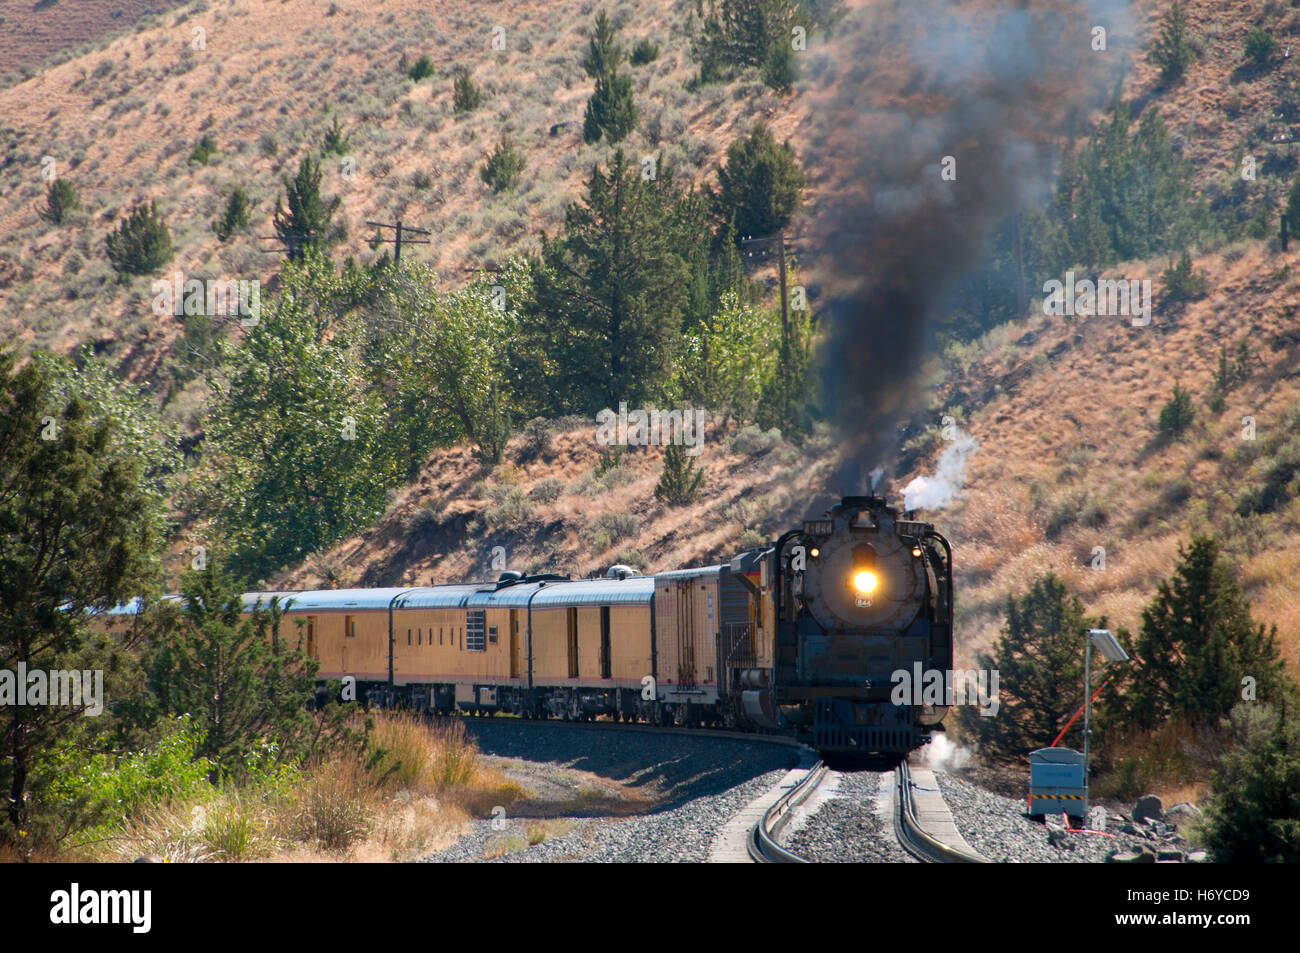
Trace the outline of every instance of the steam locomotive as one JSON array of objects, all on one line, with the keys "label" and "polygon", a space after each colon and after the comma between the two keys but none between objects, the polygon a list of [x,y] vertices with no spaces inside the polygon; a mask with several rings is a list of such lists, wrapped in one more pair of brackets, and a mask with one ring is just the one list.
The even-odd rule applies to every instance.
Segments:
[{"label": "steam locomotive", "polygon": [[625,566],[613,566],[604,578],[575,580],[552,574],[503,573],[495,583],[400,588],[246,593],[245,610],[278,598],[307,655],[318,661],[321,684],[340,680],[355,700],[432,712],[508,713],[538,719],[641,721],[663,725],[709,725],[790,733],[825,754],[900,755],[925,743],[947,708],[903,703],[892,696],[892,675],[916,667],[947,671],[953,658],[952,548],[928,523],[909,520],[879,497],[845,497],[824,516],[784,533],[771,547],[739,553],[728,564],[645,575]]}]

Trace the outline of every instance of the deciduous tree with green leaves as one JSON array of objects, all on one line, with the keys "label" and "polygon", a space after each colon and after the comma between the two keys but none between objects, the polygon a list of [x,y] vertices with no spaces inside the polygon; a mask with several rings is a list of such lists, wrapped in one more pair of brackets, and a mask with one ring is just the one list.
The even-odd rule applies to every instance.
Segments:
[{"label": "deciduous tree with green leaves", "polygon": [[358,352],[358,333],[347,316],[349,296],[343,280],[322,253],[308,250],[302,262],[287,263],[281,274],[283,285],[272,306],[262,308],[261,320],[230,348],[221,372],[211,375],[215,401],[205,442],[208,466],[195,486],[194,507],[213,515],[230,548],[229,567],[244,581],[254,583],[372,521],[383,510],[385,489],[397,483],[398,471],[386,431],[382,399],[368,387]]}]

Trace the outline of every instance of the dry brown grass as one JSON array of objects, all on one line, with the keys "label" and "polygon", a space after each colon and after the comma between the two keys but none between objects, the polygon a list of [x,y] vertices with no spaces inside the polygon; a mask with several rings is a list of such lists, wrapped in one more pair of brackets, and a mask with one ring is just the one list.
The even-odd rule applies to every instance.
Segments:
[{"label": "dry brown grass", "polygon": [[[208,0],[208,9],[180,23],[176,14],[0,92],[0,143],[32,176],[0,191],[0,256],[19,270],[16,282],[0,281],[0,310],[12,335],[63,352],[90,338],[100,339],[116,356],[131,355],[126,370],[135,379],[149,377],[179,330],[179,321],[148,316],[146,279],[118,286],[104,269],[103,238],[127,202],[140,196],[159,199],[176,244],[175,268],[267,280],[277,266],[276,256],[259,253],[257,236],[269,234],[270,210],[302,155],[317,151],[333,114],[351,136],[356,175],[344,179],[337,156],[325,159],[323,191],[340,197],[350,237],[338,253],[370,260],[363,220],[402,217],[438,234],[437,243],[408,251],[435,263],[448,284],[464,284],[467,269],[492,265],[562,223],[565,203],[578,197],[594,163],[609,158],[605,145],[586,146],[572,126],[552,137],[552,125],[580,120],[593,83],[578,66],[595,9],[587,0],[558,0],[478,7],[391,0],[380,6],[355,0]],[[626,46],[645,36],[659,41],[663,52],[653,64],[632,69],[643,126],[622,144],[633,157],[662,151],[693,182],[709,177],[731,140],[765,117],[782,140],[795,132],[800,105],[753,84],[716,85],[688,94],[683,87],[695,68],[683,39],[690,3],[635,5],[625,2],[608,5]],[[59,174],[78,187],[85,211],[70,224],[56,229],[36,219],[40,158],[53,154]],[[484,156],[505,133],[524,150],[527,165],[516,191],[493,196],[477,175]],[[209,227],[233,185],[242,185],[257,204],[249,232],[219,245]],[[452,70],[467,67],[486,92],[483,107],[467,115],[452,115]],[[438,70],[433,78],[412,84],[396,66],[401,54],[412,61],[427,52]],[[213,135],[220,153],[207,167],[188,162],[193,145],[204,132]],[[489,30],[504,27],[507,50],[491,50]],[[205,29],[205,50],[189,49],[195,26]]]},{"label": "dry brown grass", "polygon": [[339,754],[305,772],[301,782],[286,791],[216,790],[207,798],[152,807],[131,820],[122,834],[72,852],[50,853],[49,860],[75,859],[120,861],[148,855],[167,862],[324,861],[386,862],[407,860],[452,843],[469,816],[488,817],[493,807],[509,805],[527,793],[495,768],[483,765],[476,746],[458,722],[428,723],[408,715],[377,714],[367,757]]}]

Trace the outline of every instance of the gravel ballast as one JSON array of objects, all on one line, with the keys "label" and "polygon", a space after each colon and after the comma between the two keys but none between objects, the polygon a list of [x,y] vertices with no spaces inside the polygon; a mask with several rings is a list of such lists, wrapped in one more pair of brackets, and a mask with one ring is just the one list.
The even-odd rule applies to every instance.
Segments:
[{"label": "gravel ballast", "polygon": [[[535,726],[504,721],[469,725],[487,761],[528,791],[530,796],[506,809],[504,818],[470,820],[467,832],[449,847],[423,857],[421,862],[704,862],[716,834],[735,813],[779,781],[799,758],[794,750],[766,743],[682,734],[665,735],[563,725]],[[539,843],[528,845],[543,830],[547,836]]]},{"label": "gravel ballast", "polygon": [[[1113,850],[1127,851],[1156,846],[1157,841],[1150,837],[1125,833],[1120,828],[1133,825],[1125,818],[1109,814],[1106,834],[1054,830],[1047,825],[1029,819],[1025,814],[1026,800],[1009,798],[990,792],[948,772],[936,771],[935,776],[959,830],[970,844],[991,861],[1016,863],[1103,862]],[[1161,839],[1159,846],[1187,851],[1186,842],[1169,837]]]},{"label": "gravel ballast", "polygon": [[875,804],[882,789],[882,779],[891,775],[872,771],[835,772],[834,790],[827,793],[798,828],[790,832],[784,846],[811,861],[846,863],[894,863],[915,861],[898,844],[889,825],[890,818],[881,819]]}]

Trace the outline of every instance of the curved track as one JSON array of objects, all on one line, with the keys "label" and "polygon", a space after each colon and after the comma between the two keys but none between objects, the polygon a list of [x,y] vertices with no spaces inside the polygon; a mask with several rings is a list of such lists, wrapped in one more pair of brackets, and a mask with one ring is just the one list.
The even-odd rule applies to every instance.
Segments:
[{"label": "curved track", "polygon": [[937,863],[987,863],[986,859],[943,843],[924,829],[917,820],[912,794],[912,782],[907,762],[903,759],[895,770],[895,832],[899,842],[908,852],[922,862]]},{"label": "curved track", "polygon": [[792,810],[808,798],[817,788],[829,771],[824,762],[819,761],[807,769],[803,779],[778,799],[764,814],[751,830],[747,847],[751,859],[759,863],[809,863],[807,859],[788,850],[777,842],[776,838],[790,819]]}]

